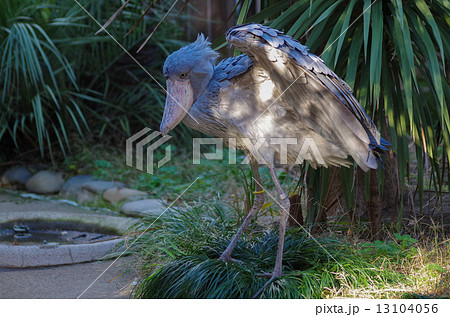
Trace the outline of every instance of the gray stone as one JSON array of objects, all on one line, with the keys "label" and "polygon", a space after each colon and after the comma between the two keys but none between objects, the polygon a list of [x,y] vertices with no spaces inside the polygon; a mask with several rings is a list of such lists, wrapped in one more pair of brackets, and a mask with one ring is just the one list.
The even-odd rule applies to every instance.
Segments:
[{"label": "gray stone", "polygon": [[137,220],[128,218],[101,214],[90,214],[83,210],[79,210],[76,212],[71,208],[65,210],[63,206],[59,206],[58,211],[36,211],[36,207],[31,210],[23,208],[24,205],[21,204],[22,208],[17,210],[10,210],[9,208],[5,210],[0,210],[0,226],[6,223],[26,222],[33,222],[37,220],[45,220],[49,222],[60,223],[70,223],[77,222],[81,224],[87,224],[91,226],[99,226],[103,231],[110,232],[116,232],[122,235],[127,233],[130,228],[135,226],[139,223]]},{"label": "gray stone", "polygon": [[23,265],[23,248],[17,248],[16,246],[12,245],[0,245],[0,267],[22,267]]},{"label": "gray stone", "polygon": [[81,188],[89,191],[96,194],[100,194],[104,192],[105,190],[116,187],[120,188],[125,187],[125,184],[120,182],[107,181],[97,180],[92,180],[94,181],[89,181],[85,183],[81,186]]},{"label": "gray stone", "polygon": [[22,246],[0,245],[0,267],[33,267],[50,266],[85,262],[99,260],[110,255],[113,257],[124,250],[124,247],[119,245],[124,241],[120,238],[94,243],[74,245],[62,245],[58,244],[48,245],[28,245]]},{"label": "gray stone", "polygon": [[129,202],[125,203],[120,210],[126,215],[132,217],[139,217],[152,216],[157,217],[161,215],[166,209],[162,202],[156,199],[144,199],[146,200],[141,200]]},{"label": "gray stone", "polygon": [[63,185],[60,192],[62,196],[67,198],[74,197],[78,197],[78,196],[81,191],[81,186],[85,183],[89,181],[93,181],[94,177],[91,175],[77,175],[69,178]]},{"label": "gray stone", "polygon": [[66,246],[58,246],[54,248],[41,248],[38,246],[24,246],[23,257],[23,267],[46,266],[53,265],[68,264],[73,263],[69,250]]},{"label": "gray stone", "polygon": [[2,178],[2,183],[5,185],[13,185],[17,184],[24,185],[31,178],[32,174],[26,167],[22,166],[17,166],[7,170],[3,175]]},{"label": "gray stone", "polygon": [[[47,266],[76,263],[102,259],[106,256],[111,258],[125,249],[121,245],[123,238],[117,238],[109,240],[82,244],[63,244],[53,243],[34,245],[14,245],[0,244],[0,267],[24,267]],[[74,213],[63,210],[57,212],[41,211],[30,211],[22,212],[2,211],[0,208],[0,226],[6,223],[29,222],[46,220],[55,224],[63,229],[63,224],[78,223],[82,226],[86,224],[101,228],[98,232],[114,232],[119,235],[126,234],[130,229],[140,225],[137,220],[129,218],[103,215],[89,214],[84,209],[82,213]]]},{"label": "gray stone", "polygon": [[80,203],[92,202],[98,200],[99,196],[96,194],[92,192],[85,189],[81,189],[81,190],[78,194],[76,200]]},{"label": "gray stone", "polygon": [[115,187],[108,189],[104,192],[103,197],[102,198],[110,202],[117,202],[133,196],[144,196],[149,195],[145,192],[134,189],[126,188],[120,188]]},{"label": "gray stone", "polygon": [[64,182],[64,173],[51,171],[46,169],[45,171],[41,171],[32,176],[26,183],[25,185],[28,191],[35,193],[42,194],[50,194],[59,192]]}]

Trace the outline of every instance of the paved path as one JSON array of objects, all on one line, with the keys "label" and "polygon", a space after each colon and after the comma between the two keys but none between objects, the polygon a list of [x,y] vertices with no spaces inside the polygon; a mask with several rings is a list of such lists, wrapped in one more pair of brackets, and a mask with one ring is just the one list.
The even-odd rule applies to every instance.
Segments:
[{"label": "paved path", "polygon": [[[70,299],[76,298],[109,266],[113,260],[101,262],[94,262],[78,264],[49,267],[31,268],[0,268],[0,298],[4,299],[9,298],[23,298],[30,299],[41,298],[50,299],[61,298]],[[119,298],[130,298],[130,294],[137,274],[132,267],[133,260],[129,257],[119,258],[80,298],[104,298],[108,299]]]}]

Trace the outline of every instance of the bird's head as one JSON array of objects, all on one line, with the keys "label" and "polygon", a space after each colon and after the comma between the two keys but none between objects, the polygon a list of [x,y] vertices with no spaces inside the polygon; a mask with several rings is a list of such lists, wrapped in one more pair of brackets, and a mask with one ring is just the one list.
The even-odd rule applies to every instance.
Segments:
[{"label": "bird's head", "polygon": [[199,34],[196,41],[172,53],[166,60],[163,67],[163,72],[166,79],[167,93],[164,113],[160,128],[161,134],[166,134],[182,121],[182,119],[186,116],[195,100],[205,89],[212,77],[216,60],[219,54],[210,48],[211,43],[206,40],[203,34]]}]

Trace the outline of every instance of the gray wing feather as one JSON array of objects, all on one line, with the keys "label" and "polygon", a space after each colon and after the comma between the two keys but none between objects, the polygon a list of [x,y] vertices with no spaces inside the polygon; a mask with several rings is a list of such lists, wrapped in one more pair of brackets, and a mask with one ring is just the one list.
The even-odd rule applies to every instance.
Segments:
[{"label": "gray wing feather", "polygon": [[227,33],[226,37],[228,41],[250,57],[254,65],[260,66],[268,72],[279,90],[283,92],[282,100],[298,114],[300,122],[329,140],[341,144],[347,151],[364,170],[377,167],[377,157],[383,150],[384,141],[373,122],[361,107],[356,99],[352,94],[352,89],[330,69],[325,64],[319,57],[308,52],[308,48],[291,37],[285,35],[281,32],[258,24],[248,24],[231,28]]},{"label": "gray wing feather", "polygon": [[222,60],[215,68],[213,78],[219,81],[228,80],[232,78],[240,75],[244,73],[252,66],[252,62],[250,58],[246,55],[243,54],[236,57],[232,57]]}]

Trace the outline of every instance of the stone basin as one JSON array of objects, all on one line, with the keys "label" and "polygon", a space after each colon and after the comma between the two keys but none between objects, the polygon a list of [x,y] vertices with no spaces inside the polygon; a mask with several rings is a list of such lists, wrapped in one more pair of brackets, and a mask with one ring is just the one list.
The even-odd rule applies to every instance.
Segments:
[{"label": "stone basin", "polygon": [[122,242],[125,240],[124,236],[130,227],[137,224],[136,220],[128,218],[106,215],[102,215],[48,211],[29,211],[25,212],[2,212],[0,222],[0,230],[11,228],[15,225],[24,225],[34,230],[39,230],[44,227],[49,230],[68,231],[66,232],[76,231],[99,234],[110,235],[107,240],[91,241],[88,243],[70,244],[50,243],[46,244],[22,245],[19,240],[19,245],[9,244],[0,244],[0,266],[5,267],[18,267],[16,268],[48,266],[79,263],[93,261],[118,256],[124,249]]}]

